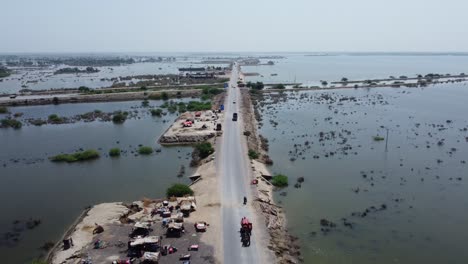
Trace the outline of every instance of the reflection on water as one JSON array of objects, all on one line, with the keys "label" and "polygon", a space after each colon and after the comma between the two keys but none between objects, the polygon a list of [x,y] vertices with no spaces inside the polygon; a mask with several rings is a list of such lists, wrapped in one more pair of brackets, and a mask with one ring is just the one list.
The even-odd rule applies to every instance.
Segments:
[{"label": "reflection on water", "polygon": [[[463,85],[443,85],[421,89],[362,89],[289,93],[285,96],[271,95],[261,105],[263,124],[260,132],[270,140],[270,155],[275,162],[271,169],[275,173],[283,173],[290,176],[290,187],[276,193],[276,199],[284,206],[292,233],[300,237],[306,263],[464,263],[468,257],[468,253],[462,249],[468,233],[464,227],[468,219],[468,195],[466,174],[468,158],[468,122],[465,115],[468,89]],[[384,150],[386,141],[375,141],[374,136],[386,137],[388,128],[388,151]],[[292,186],[301,175],[306,179],[298,190]],[[330,228],[328,220],[337,226]]]},{"label": "reflection on water", "polygon": [[[47,241],[55,242],[85,207],[99,202],[132,201],[145,197],[163,197],[166,187],[175,182],[188,182],[187,177],[178,178],[177,174],[181,165],[189,168],[191,147],[177,147],[163,148],[156,143],[157,139],[170,124],[176,116],[170,115],[161,118],[151,117],[146,109],[140,108],[141,102],[119,102],[49,106],[42,106],[10,108],[11,112],[23,112],[25,117],[40,117],[44,118],[53,113],[63,116],[70,116],[98,109],[108,113],[115,110],[138,111],[138,117],[127,121],[121,125],[115,125],[111,122],[104,122],[79,123],[63,125],[47,125],[39,127],[29,126],[18,130],[0,129],[0,199],[3,201],[0,206],[1,213],[0,222],[0,256],[9,263],[24,263],[40,253],[39,247]],[[99,150],[102,155],[100,159],[89,162],[70,164],[60,164],[48,162],[47,157],[63,152],[69,153],[81,148],[86,149],[91,148]],[[27,221],[30,217],[42,220],[41,224],[36,228],[22,231],[18,242],[5,241],[3,235],[19,226],[13,224],[15,220]],[[155,153],[149,156],[136,156],[135,151],[140,144],[162,149],[160,153]],[[109,158],[107,153],[111,147],[120,147],[125,153],[119,158]],[[162,102],[152,101],[154,106]],[[188,169],[186,176],[190,174]]]}]

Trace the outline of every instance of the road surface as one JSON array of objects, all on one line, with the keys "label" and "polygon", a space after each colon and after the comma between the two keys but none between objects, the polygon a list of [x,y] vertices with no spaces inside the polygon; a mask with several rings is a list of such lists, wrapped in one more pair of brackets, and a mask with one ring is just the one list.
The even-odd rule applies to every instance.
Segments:
[{"label": "road surface", "polygon": [[[232,73],[229,85],[227,98],[225,102],[225,119],[223,127],[223,134],[220,145],[217,151],[217,171],[220,178],[221,202],[223,257],[222,263],[226,264],[255,263],[267,263],[266,259],[268,255],[266,245],[262,239],[259,239],[259,230],[263,230],[259,224],[253,208],[250,204],[252,200],[250,180],[251,169],[250,168],[250,162],[247,155],[247,148],[245,140],[242,135],[243,131],[242,117],[239,111],[240,103],[241,98],[239,88],[237,88],[238,73],[238,65],[236,62],[233,67]],[[253,231],[250,247],[242,247],[239,230],[241,218],[245,216],[253,223]],[[237,122],[232,120],[233,113],[239,113],[239,117]],[[248,205],[243,205],[243,198],[245,195],[248,199]]]}]

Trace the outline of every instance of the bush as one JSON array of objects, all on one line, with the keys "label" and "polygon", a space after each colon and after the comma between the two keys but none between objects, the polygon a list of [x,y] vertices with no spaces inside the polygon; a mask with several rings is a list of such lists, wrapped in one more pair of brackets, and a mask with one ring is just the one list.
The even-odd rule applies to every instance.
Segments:
[{"label": "bush", "polygon": [[8,113],[8,109],[6,107],[2,106],[0,108],[0,114],[4,114]]},{"label": "bush", "polygon": [[19,121],[15,119],[2,119],[0,122],[1,123],[1,127],[6,127],[4,128],[10,127],[16,129],[20,129],[22,127],[22,123]]},{"label": "bush", "polygon": [[119,124],[124,123],[127,117],[128,113],[126,112],[116,111],[118,112],[114,112],[112,120],[114,123]]},{"label": "bush", "polygon": [[188,195],[193,195],[194,193],[192,189],[187,185],[183,184],[173,184],[172,186],[167,189],[166,194],[168,198],[171,197],[182,197]]},{"label": "bush", "polygon": [[246,86],[252,89],[257,90],[261,90],[265,87],[264,86],[263,82],[255,82],[257,83],[248,82]]},{"label": "bush", "polygon": [[149,99],[154,100],[161,100],[162,98],[160,94],[150,94],[149,97]]},{"label": "bush", "polygon": [[379,136],[375,136],[373,137],[374,141],[382,141],[386,138]]},{"label": "bush", "polygon": [[118,148],[112,148],[111,150],[110,148],[109,155],[109,156],[113,157],[117,157],[120,156],[121,152],[122,151]]},{"label": "bush", "polygon": [[280,174],[273,176],[272,180],[271,181],[272,184],[277,187],[284,187],[288,186],[288,177],[284,175]]},{"label": "bush", "polygon": [[169,98],[169,96],[167,92],[162,92],[161,95],[162,100],[163,100],[167,101]]},{"label": "bush", "polygon": [[286,88],[285,85],[280,83],[281,84],[277,84],[273,86],[273,89],[285,89]]},{"label": "bush", "polygon": [[145,99],[146,100],[142,101],[142,107],[148,107],[149,105],[149,101]]},{"label": "bush", "polygon": [[186,106],[187,111],[198,111],[211,110],[212,107],[211,102],[203,102],[191,101],[187,104],[187,108]]},{"label": "bush", "polygon": [[156,109],[151,109],[150,111],[152,116],[156,116],[160,117],[162,114],[162,109],[158,109],[160,108]]},{"label": "bush", "polygon": [[60,117],[56,114],[51,114],[50,116],[49,114],[48,121],[51,123],[55,124],[59,124],[63,122],[64,121],[63,118]]},{"label": "bush", "polygon": [[148,155],[153,153],[153,149],[151,147],[147,146],[142,146],[138,149],[138,153],[142,155]]},{"label": "bush", "polygon": [[50,158],[51,161],[56,162],[73,162],[89,160],[95,159],[99,158],[99,154],[100,153],[95,150],[85,150],[87,151],[72,153],[74,154],[61,154],[51,157]]},{"label": "bush", "polygon": [[91,89],[85,86],[81,86],[78,88],[79,92],[84,93],[90,92],[91,90]]},{"label": "bush", "polygon": [[200,158],[202,159],[207,157],[213,153],[214,153],[214,149],[211,144],[212,143],[206,142],[198,144],[195,147],[196,151],[198,151],[199,155]]},{"label": "bush", "polygon": [[249,150],[248,153],[249,158],[252,159],[258,159],[259,155],[256,151],[252,150]]}]

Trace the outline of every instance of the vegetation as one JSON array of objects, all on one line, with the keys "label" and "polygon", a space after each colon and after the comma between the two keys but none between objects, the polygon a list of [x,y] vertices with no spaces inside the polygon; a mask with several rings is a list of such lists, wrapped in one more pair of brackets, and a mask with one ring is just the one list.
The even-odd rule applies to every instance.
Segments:
[{"label": "vegetation", "polygon": [[124,123],[127,118],[128,114],[128,112],[127,112],[118,111],[114,112],[112,119],[113,122],[117,124],[121,124]]},{"label": "vegetation", "polygon": [[280,83],[281,84],[275,84],[273,87],[273,89],[285,89],[286,88],[285,85]]},{"label": "vegetation", "polygon": [[326,81],[321,81],[321,83],[323,86],[327,86],[328,84],[328,82]]},{"label": "vegetation", "polygon": [[173,185],[167,189],[166,194],[168,198],[171,197],[182,197],[188,195],[193,195],[194,193],[192,189],[187,185],[183,184],[177,184],[173,184]]},{"label": "vegetation", "polygon": [[375,136],[373,137],[374,141],[382,141],[386,138],[379,136]]},{"label": "vegetation", "polygon": [[51,161],[56,162],[67,162],[69,163],[73,162],[91,160],[99,158],[100,154],[95,150],[85,150],[87,151],[80,152],[76,152],[72,154],[61,154],[51,157],[50,158]]},{"label": "vegetation", "polygon": [[109,156],[113,157],[117,157],[120,156],[121,152],[120,148],[113,148],[109,150]]},{"label": "vegetation", "polygon": [[255,83],[249,82],[245,85],[248,87],[255,90],[261,90],[265,87],[264,86],[263,82],[257,82]]},{"label": "vegetation", "polygon": [[279,187],[284,187],[288,186],[288,177],[284,175],[280,174],[273,176],[271,182],[274,186]]},{"label": "vegetation", "polygon": [[9,71],[6,67],[0,66],[0,78],[8,77],[11,74],[10,69]]},{"label": "vegetation", "polygon": [[150,111],[152,116],[156,116],[161,117],[163,112],[162,109],[158,108],[159,109],[151,109]]},{"label": "vegetation", "polygon": [[207,157],[213,153],[214,153],[214,149],[211,144],[212,143],[207,142],[203,142],[205,143],[202,143],[195,145],[195,149],[198,153],[200,158],[202,159]]},{"label": "vegetation", "polygon": [[161,100],[162,98],[160,94],[150,94],[148,98],[152,100]]},{"label": "vegetation", "polygon": [[151,147],[147,146],[142,146],[138,149],[138,153],[142,155],[149,155],[153,153],[153,149]]},{"label": "vegetation", "polygon": [[259,154],[255,151],[250,149],[248,152],[248,155],[250,159],[257,159],[259,158]]},{"label": "vegetation", "polygon": [[10,127],[16,129],[20,129],[22,127],[22,123],[19,121],[15,119],[11,119],[9,118],[7,119],[3,119],[0,121],[1,127],[7,128]]},{"label": "vegetation", "polygon": [[64,119],[61,117],[60,117],[56,114],[51,114],[50,116],[49,114],[48,121],[49,123],[58,124],[63,123]]},{"label": "vegetation", "polygon": [[343,82],[348,82],[348,78],[344,77],[340,80]]},{"label": "vegetation", "polygon": [[202,91],[201,99],[203,100],[207,100],[212,98],[214,96],[223,92],[223,89],[213,88],[208,87],[204,87]]},{"label": "vegetation", "polygon": [[86,69],[82,70],[76,67],[72,68],[68,67],[67,68],[63,68],[58,70],[53,73],[56,74],[65,74],[82,73],[94,73],[99,72],[99,69],[91,67],[86,67]]},{"label": "vegetation", "polygon": [[34,260],[30,263],[33,264],[47,264],[47,262],[42,260]]},{"label": "vegetation", "polygon": [[142,101],[142,107],[148,107],[149,105],[149,101],[145,99],[146,100]]},{"label": "vegetation", "polygon": [[169,98],[169,94],[166,92],[162,92],[161,95],[161,99],[167,101]]},{"label": "vegetation", "polygon": [[187,105],[187,110],[190,111],[198,111],[211,110],[212,107],[211,102],[204,102],[190,101]]},{"label": "vegetation", "polygon": [[91,92],[91,89],[85,86],[81,86],[78,88],[79,92],[83,93],[87,93]]},{"label": "vegetation", "polygon": [[8,113],[8,111],[7,107],[1,106],[0,107],[0,114],[4,114]]}]

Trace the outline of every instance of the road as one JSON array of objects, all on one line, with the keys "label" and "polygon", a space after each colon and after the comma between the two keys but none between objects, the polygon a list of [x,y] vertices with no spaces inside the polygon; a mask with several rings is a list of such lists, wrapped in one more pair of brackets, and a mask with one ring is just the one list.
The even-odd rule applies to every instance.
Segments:
[{"label": "road", "polygon": [[[237,62],[233,67],[232,73],[229,85],[227,98],[225,102],[225,119],[223,127],[223,134],[220,145],[217,150],[217,172],[220,178],[222,226],[223,258],[222,263],[226,264],[253,263],[266,263],[267,253],[266,245],[262,245],[262,240],[258,234],[262,228],[255,228],[260,226],[258,222],[253,207],[249,204],[252,199],[250,180],[251,169],[249,160],[247,154],[247,148],[245,140],[242,135],[243,131],[242,117],[239,112],[240,103],[241,98],[239,88],[237,88],[238,72]],[[251,220],[254,228],[250,247],[242,247],[240,240],[240,235],[239,231],[241,218],[244,216]],[[232,120],[233,113],[239,113],[239,120],[236,122]],[[245,195],[248,199],[248,205],[243,205],[243,198]]]}]

